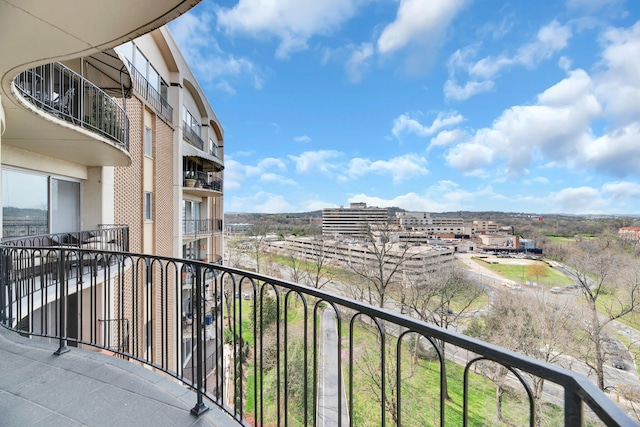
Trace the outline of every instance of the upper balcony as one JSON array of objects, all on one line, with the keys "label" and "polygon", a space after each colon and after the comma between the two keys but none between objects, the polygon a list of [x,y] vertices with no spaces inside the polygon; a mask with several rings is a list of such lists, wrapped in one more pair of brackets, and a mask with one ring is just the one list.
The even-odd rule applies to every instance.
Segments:
[{"label": "upper balcony", "polygon": [[129,70],[130,70],[133,86],[137,93],[152,106],[157,113],[166,121],[170,124],[172,124],[173,118],[173,108],[169,103],[150,83],[139,70],[138,71],[128,59],[127,61]]},{"label": "upper balcony", "polygon": [[14,96],[32,113],[21,115],[21,122],[13,122],[3,137],[3,145],[10,145],[33,152],[89,166],[128,166],[131,161],[129,153],[129,121],[124,109],[108,94],[87,79],[61,63],[56,63],[39,66],[22,72],[13,81]]},{"label": "upper balcony", "polygon": [[[582,375],[396,312],[392,307],[378,308],[347,298],[339,288],[326,291],[212,263],[123,252],[106,248],[83,248],[68,242],[60,246],[0,246],[0,324],[23,335],[56,343],[60,357],[84,354],[66,345],[111,352],[163,374],[193,391],[191,414],[199,416],[211,406],[227,413],[239,425],[361,425],[474,425],[495,424],[497,415],[485,408],[499,407],[507,425],[624,426],[638,425],[614,401]],[[50,271],[36,264],[47,258],[56,268]],[[22,389],[21,399],[37,398],[38,393]],[[534,394],[532,383],[543,378],[544,387]],[[116,413],[120,400],[110,400]],[[84,396],[80,396],[73,403],[82,405]]]}]

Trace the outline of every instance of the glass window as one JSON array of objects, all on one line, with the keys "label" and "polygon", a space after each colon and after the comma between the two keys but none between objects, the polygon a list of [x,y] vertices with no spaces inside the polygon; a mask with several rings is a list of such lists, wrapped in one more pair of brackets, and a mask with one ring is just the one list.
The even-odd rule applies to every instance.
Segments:
[{"label": "glass window", "polygon": [[133,64],[136,69],[146,78],[147,76],[147,64],[148,62],[146,58],[138,48],[134,45],[134,58]]},{"label": "glass window", "polygon": [[167,83],[161,78],[160,79],[160,94],[163,99],[167,101],[169,100],[169,87]]},{"label": "glass window", "polygon": [[68,180],[30,172],[10,169],[2,169],[3,237],[22,236],[76,231],[80,230],[81,221],[80,204],[80,182]]},{"label": "glass window", "polygon": [[151,157],[153,156],[152,137],[152,129],[146,126],[144,128],[144,154],[147,156]]},{"label": "glass window", "polygon": [[211,155],[218,156],[218,147],[216,143],[215,143],[213,139],[209,139],[209,150]]},{"label": "glass window", "polygon": [[152,193],[148,192],[144,192],[144,219],[148,221],[152,220]]},{"label": "glass window", "polygon": [[49,218],[48,207],[49,203],[48,192],[48,176],[40,175],[12,170],[2,169],[3,237],[45,234],[49,232]]},{"label": "glass window", "polygon": [[148,70],[148,76],[147,78],[150,86],[157,92],[159,92],[159,80],[160,80],[158,72],[152,67],[154,66],[149,65]]}]

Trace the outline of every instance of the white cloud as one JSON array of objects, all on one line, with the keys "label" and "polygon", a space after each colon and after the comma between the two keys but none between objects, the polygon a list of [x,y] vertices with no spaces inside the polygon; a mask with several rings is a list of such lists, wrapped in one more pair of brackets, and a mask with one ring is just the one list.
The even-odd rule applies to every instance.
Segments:
[{"label": "white cloud", "polygon": [[444,89],[444,94],[447,99],[460,100],[465,100],[477,94],[487,92],[493,89],[494,85],[494,82],[489,80],[483,81],[467,81],[464,86],[459,85],[453,79],[449,79],[445,82]]},{"label": "white cloud", "polygon": [[351,55],[345,64],[345,68],[348,78],[351,83],[357,83],[361,81],[363,73],[363,69],[367,67],[369,61],[373,55],[373,47],[371,43],[364,43],[353,50]]},{"label": "white cloud", "polygon": [[414,134],[420,137],[427,137],[432,135],[442,128],[460,123],[464,120],[463,116],[454,112],[445,113],[441,111],[429,126],[425,126],[423,125],[415,119],[410,117],[409,113],[403,114],[394,120],[392,131],[393,135],[397,138],[399,138],[401,134]]},{"label": "white cloud", "polygon": [[[535,40],[522,46],[511,56],[503,54],[496,57],[488,56],[474,62],[473,60],[480,46],[476,44],[454,52],[448,60],[449,78],[445,83],[443,89],[446,99],[465,100],[474,95],[492,90],[494,86],[494,79],[502,69],[518,65],[533,68],[543,61],[548,59],[566,47],[572,32],[569,26],[561,25],[555,20],[541,28],[538,32]],[[459,84],[455,75],[459,73],[463,74],[468,80],[463,84]]]},{"label": "white cloud", "polygon": [[462,0],[401,0],[395,20],[384,28],[377,42],[377,49],[383,55],[403,48],[413,42],[423,42],[427,40],[439,39],[441,34],[466,3]]},{"label": "white cloud", "polygon": [[309,172],[314,170],[318,170],[324,172],[328,172],[336,168],[327,161],[340,157],[341,153],[335,150],[322,150],[318,151],[307,151],[298,156],[289,155],[289,157],[296,165],[296,172]]},{"label": "white cloud", "polygon": [[259,76],[260,72],[249,58],[239,58],[231,54],[225,53],[220,47],[213,33],[213,16],[207,12],[198,13],[194,11],[190,11],[170,23],[169,27],[173,36],[190,66],[196,71],[202,83],[214,82],[213,87],[232,96],[236,92],[229,80],[232,77],[238,79],[245,78],[252,81],[257,90],[261,87],[262,78]]},{"label": "white cloud", "polygon": [[225,210],[236,212],[274,213],[285,212],[294,212],[295,208],[281,195],[260,191],[258,193],[243,197],[233,196],[229,198],[225,198],[226,202],[228,199],[228,206],[225,206]]},{"label": "white cloud", "polygon": [[285,170],[286,166],[284,162],[280,159],[274,158],[265,158],[260,160],[256,166],[245,166],[246,174],[249,176],[261,175],[266,171],[275,169],[280,170]]},{"label": "white cloud", "polygon": [[218,25],[232,34],[237,33],[245,33],[257,38],[268,34],[280,40],[276,53],[277,58],[288,58],[291,53],[306,49],[308,40],[315,35],[325,35],[330,33],[354,16],[358,7],[364,0],[325,0],[321,1],[307,0],[241,0],[232,8],[218,7],[217,11]]},{"label": "white cloud", "polygon": [[387,161],[383,160],[372,161],[368,159],[359,158],[355,158],[350,161],[347,172],[347,176],[354,178],[360,177],[370,173],[391,175],[394,183],[398,183],[414,177],[424,175],[428,173],[426,166],[427,162],[425,158],[408,154],[400,157],[393,158]]},{"label": "white cloud", "polygon": [[624,177],[633,174],[638,175],[640,172],[640,123],[637,122],[620,129],[615,130],[605,135],[590,142],[585,149],[585,157],[586,165],[590,167],[617,177]]},{"label": "white cloud", "polygon": [[564,79],[540,94],[535,105],[521,106],[514,106],[504,111],[491,127],[478,130],[472,138],[449,151],[446,157],[449,164],[465,173],[477,173],[499,159],[504,160],[506,174],[515,177],[524,175],[532,162],[542,157],[560,165],[579,166],[584,157],[584,149],[592,138],[590,127],[591,121],[602,116],[602,109],[593,92],[593,85],[589,76],[582,70],[575,70]]},{"label": "white cloud", "polygon": [[225,160],[224,183],[225,190],[233,190],[240,189],[244,180],[244,166],[239,162],[234,160],[230,156],[226,156]]},{"label": "white cloud", "polygon": [[603,193],[611,194],[612,198],[616,201],[620,201],[632,199],[636,199],[640,198],[640,184],[633,182],[613,182],[602,185],[602,190]]},{"label": "white cloud", "polygon": [[576,188],[566,188],[556,193],[551,194],[550,198],[554,206],[561,212],[586,213],[597,213],[606,206],[606,201],[602,199],[599,189],[584,186]]},{"label": "white cloud", "polygon": [[465,138],[466,134],[463,130],[455,129],[453,130],[445,130],[438,133],[435,137],[431,139],[428,148],[427,146],[427,151],[431,150],[433,147],[440,146],[448,146],[460,141]]},{"label": "white cloud", "polygon": [[597,93],[604,101],[607,110],[612,114],[616,124],[622,126],[637,121],[640,116],[640,69],[640,21],[628,29],[611,29],[606,32],[602,39],[604,50],[602,54],[602,66],[606,67],[605,71],[593,79],[597,82]]},{"label": "white cloud", "polygon": [[286,185],[297,186],[297,183],[293,179],[287,178],[281,175],[273,173],[264,173],[260,176],[260,180],[266,183],[273,183]]},{"label": "white cloud", "polygon": [[294,138],[295,143],[296,142],[300,142],[305,143],[311,142],[312,138],[306,135],[302,135]]}]

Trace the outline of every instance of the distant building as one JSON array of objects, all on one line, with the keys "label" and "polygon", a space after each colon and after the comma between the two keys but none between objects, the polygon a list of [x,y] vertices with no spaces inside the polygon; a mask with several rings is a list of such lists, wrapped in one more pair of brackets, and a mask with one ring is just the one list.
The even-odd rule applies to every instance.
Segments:
[{"label": "distant building", "polygon": [[490,234],[499,232],[499,228],[498,224],[497,224],[492,221],[482,220],[473,220],[473,224],[475,227],[477,233],[482,234]]},{"label": "distant building", "polygon": [[323,209],[322,220],[322,233],[324,237],[347,238],[362,239],[367,237],[367,231],[369,227],[377,227],[389,224],[389,218],[387,208],[367,207],[365,203],[351,203],[349,208],[329,208]]},{"label": "distant building", "polygon": [[623,227],[619,229],[618,234],[621,239],[626,240],[633,240],[640,241],[640,227]]},{"label": "distant building", "polygon": [[416,232],[421,232],[427,235],[441,235],[468,236],[475,234],[475,227],[470,223],[465,224],[463,218],[454,218],[440,217],[432,218],[428,212],[397,212],[396,217],[402,230]]}]

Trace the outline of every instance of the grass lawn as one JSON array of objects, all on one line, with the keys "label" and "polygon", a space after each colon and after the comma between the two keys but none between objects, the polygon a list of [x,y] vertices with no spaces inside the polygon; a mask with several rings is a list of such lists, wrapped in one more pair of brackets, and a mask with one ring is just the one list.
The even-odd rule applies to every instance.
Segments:
[{"label": "grass lawn", "polygon": [[[574,280],[561,272],[548,266],[545,262],[539,261],[528,261],[530,265],[508,264],[496,262],[490,262],[474,257],[473,260],[484,267],[489,269],[505,278],[520,284],[527,281],[540,282],[545,288],[549,288],[557,286],[566,286],[574,283]],[[536,277],[534,269],[538,269],[538,273]],[[537,267],[529,267],[531,265],[537,265]]]}]

